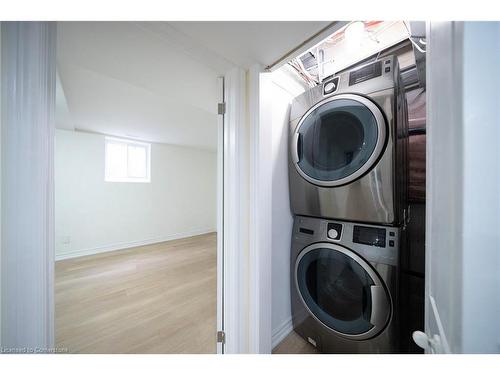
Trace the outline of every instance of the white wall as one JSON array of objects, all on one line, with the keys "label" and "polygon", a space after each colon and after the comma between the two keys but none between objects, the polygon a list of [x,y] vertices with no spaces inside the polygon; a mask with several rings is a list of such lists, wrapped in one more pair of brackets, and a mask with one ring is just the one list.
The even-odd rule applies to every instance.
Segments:
[{"label": "white wall", "polygon": [[56,135],[55,160],[55,173],[56,259],[59,259],[157,242],[215,231],[216,225],[216,153],[193,148],[160,144],[152,144],[151,155],[151,183],[120,183],[104,182],[104,136],[91,133],[57,130]]},{"label": "white wall", "polygon": [[293,222],[293,216],[290,209],[288,174],[288,138],[289,104],[293,97],[304,91],[303,87],[295,82],[292,76],[288,75],[284,68],[273,73],[272,82],[269,86],[270,92],[266,94],[272,101],[272,232],[272,346],[276,346],[292,330],[290,290],[290,261],[291,237]]}]

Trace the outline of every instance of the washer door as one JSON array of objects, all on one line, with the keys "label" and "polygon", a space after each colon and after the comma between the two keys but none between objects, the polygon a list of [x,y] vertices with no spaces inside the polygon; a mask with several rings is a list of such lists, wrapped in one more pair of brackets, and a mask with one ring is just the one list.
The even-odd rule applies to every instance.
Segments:
[{"label": "washer door", "polygon": [[375,336],[385,328],[391,315],[391,299],[382,281],[374,269],[365,261],[351,250],[335,244],[325,243],[318,243],[306,247],[298,256],[295,267],[295,276],[296,286],[303,303],[313,317],[329,329],[341,336],[355,340],[364,340]]},{"label": "washer door", "polygon": [[292,161],[300,175],[310,182],[320,186],[332,187],[349,183],[360,177],[373,166],[382,152],[386,141],[386,125],[384,117],[379,108],[370,100],[362,96],[351,94],[343,94],[328,98],[318,103],[304,115],[298,124],[292,138],[291,151]]}]

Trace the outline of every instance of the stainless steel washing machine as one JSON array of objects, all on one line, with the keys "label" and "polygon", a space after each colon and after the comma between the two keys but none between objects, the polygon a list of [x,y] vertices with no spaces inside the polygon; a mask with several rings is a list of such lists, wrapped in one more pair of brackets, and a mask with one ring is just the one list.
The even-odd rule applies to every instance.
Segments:
[{"label": "stainless steel washing machine", "polygon": [[402,233],[398,228],[296,216],[292,234],[291,269],[291,293],[293,324],[294,330],[306,340],[324,353],[398,353],[398,271],[399,249]]},{"label": "stainless steel washing machine", "polygon": [[367,64],[326,80],[320,85],[295,98],[291,104],[289,136],[289,174],[291,209],[294,214],[299,215],[393,225],[403,223],[406,215],[408,126],[406,102],[397,59],[391,56]]}]

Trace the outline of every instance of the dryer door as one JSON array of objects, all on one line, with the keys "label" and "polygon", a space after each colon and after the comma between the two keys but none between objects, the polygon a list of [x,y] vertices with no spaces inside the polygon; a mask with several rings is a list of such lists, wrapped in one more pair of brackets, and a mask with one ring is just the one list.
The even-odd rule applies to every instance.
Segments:
[{"label": "dryer door", "polygon": [[355,180],[371,169],[378,160],[386,143],[387,129],[384,117],[380,109],[370,100],[359,95],[349,94],[343,94],[328,98],[318,103],[304,115],[298,124],[292,137],[291,150],[292,160],[299,174],[311,183],[321,186],[332,187],[346,184]]},{"label": "dryer door", "polygon": [[362,258],[350,250],[342,246],[329,243],[318,243],[306,247],[298,256],[295,266],[295,279],[298,293],[310,314],[323,325],[337,334],[343,337],[355,340],[363,340],[371,338],[380,333],[388,324],[391,313],[391,298],[381,279],[374,269]]}]

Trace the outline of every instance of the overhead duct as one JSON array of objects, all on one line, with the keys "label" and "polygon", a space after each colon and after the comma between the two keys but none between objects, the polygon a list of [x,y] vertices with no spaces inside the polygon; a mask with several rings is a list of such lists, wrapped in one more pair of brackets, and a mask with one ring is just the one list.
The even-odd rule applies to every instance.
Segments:
[{"label": "overhead duct", "polygon": [[346,24],[341,28],[329,35],[312,48],[291,60],[289,64],[300,70],[299,75],[307,78],[308,83],[314,82],[317,84],[327,77],[337,73],[386,49],[408,39],[409,33],[403,21],[353,21]]},{"label": "overhead duct", "polygon": [[404,23],[408,29],[409,35],[410,33],[409,39],[412,43],[417,71],[419,83],[420,87],[426,87],[426,71],[425,67],[426,63],[426,21],[409,21]]}]

